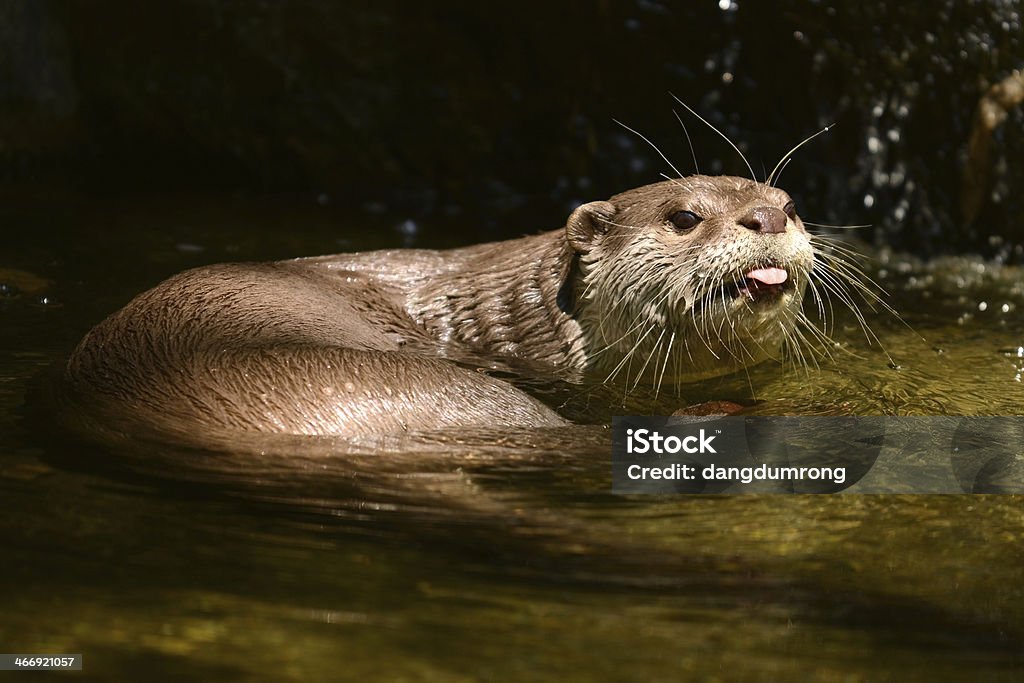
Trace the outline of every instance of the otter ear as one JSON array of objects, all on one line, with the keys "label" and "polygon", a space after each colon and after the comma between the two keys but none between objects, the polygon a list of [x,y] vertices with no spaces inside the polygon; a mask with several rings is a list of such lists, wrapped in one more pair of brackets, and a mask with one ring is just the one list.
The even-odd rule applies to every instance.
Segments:
[{"label": "otter ear", "polygon": [[566,236],[569,243],[576,252],[583,254],[587,253],[601,236],[608,231],[609,226],[607,222],[613,218],[617,210],[612,203],[605,201],[598,201],[582,205],[573,211],[566,224]]}]

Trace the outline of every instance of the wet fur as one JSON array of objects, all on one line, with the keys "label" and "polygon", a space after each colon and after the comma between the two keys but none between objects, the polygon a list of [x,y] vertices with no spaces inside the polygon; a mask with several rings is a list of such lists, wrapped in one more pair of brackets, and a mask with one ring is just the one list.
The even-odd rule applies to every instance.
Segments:
[{"label": "wet fur", "polygon": [[[563,229],[515,240],[446,251],[398,250],[336,255],[264,264],[221,264],[182,273],[142,294],[91,331],[72,354],[63,377],[72,407],[122,431],[154,429],[203,443],[203,432],[301,434],[353,436],[475,426],[564,425],[556,413],[511,385],[448,360],[470,357],[522,359],[550,367],[553,373],[596,371],[613,380],[629,362],[626,382],[680,380],[723,374],[777,355],[799,320],[802,295],[814,264],[811,242],[797,217],[782,234],[760,234],[737,222],[757,206],[783,207],[790,198],[781,190],[740,178],[695,176],[638,188],[576,209]],[[771,305],[726,300],[720,289],[752,267],[782,265],[797,284]],[[666,217],[685,208],[706,219],[687,235],[673,229]]]}]

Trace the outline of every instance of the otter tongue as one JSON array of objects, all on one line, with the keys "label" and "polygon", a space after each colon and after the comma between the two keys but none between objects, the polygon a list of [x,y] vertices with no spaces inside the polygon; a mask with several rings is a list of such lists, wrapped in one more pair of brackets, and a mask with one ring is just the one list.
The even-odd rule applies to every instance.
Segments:
[{"label": "otter tongue", "polygon": [[756,281],[764,285],[778,285],[784,283],[788,277],[787,270],[777,267],[755,268],[744,275],[747,279]]}]

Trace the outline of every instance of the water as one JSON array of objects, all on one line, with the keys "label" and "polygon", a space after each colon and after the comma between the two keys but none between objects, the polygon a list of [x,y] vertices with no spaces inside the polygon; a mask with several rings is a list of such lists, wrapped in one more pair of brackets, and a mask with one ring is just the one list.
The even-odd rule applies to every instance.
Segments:
[{"label": "water", "polygon": [[[352,452],[288,455],[286,444],[263,456],[185,452],[147,445],[117,454],[54,432],[24,399],[91,325],[146,287],[184,268],[217,261],[277,258],[401,244],[416,234],[387,212],[357,219],[310,199],[182,196],[100,200],[40,191],[3,198],[3,282],[13,285],[0,300],[0,530],[3,540],[1,643],[4,651],[82,652],[85,680],[560,680],[1020,680],[1024,654],[1024,507],[1020,496],[761,496],[622,499],[611,495],[605,423],[623,404],[618,389],[524,382],[587,426],[566,433],[486,435],[482,441],[370,454]],[[754,412],[811,414],[1018,414],[1024,404],[1024,295],[1020,270],[963,258],[922,263],[883,253],[871,267],[907,324],[884,312],[866,313],[880,344],[870,344],[850,315],[836,319],[834,357],[804,370],[765,365],[750,372],[659,396],[631,395],[626,401],[651,413],[714,398],[757,402]],[[470,239],[470,225],[453,224],[445,245]]]}]

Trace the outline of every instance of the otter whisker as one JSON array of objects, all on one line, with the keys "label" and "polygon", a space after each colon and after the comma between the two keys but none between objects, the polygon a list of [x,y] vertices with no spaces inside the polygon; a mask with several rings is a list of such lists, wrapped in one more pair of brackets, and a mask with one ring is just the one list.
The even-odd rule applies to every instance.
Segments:
[{"label": "otter whisker", "polygon": [[906,324],[896,310],[893,308],[865,283],[865,281],[884,295],[887,294],[886,290],[857,266],[832,254],[822,253],[816,249],[815,254],[821,257],[821,263],[824,268],[830,270],[845,281],[856,290],[873,311],[876,304],[884,310]]},{"label": "otter whisker", "polygon": [[821,273],[829,273],[835,282],[842,285],[843,290],[856,292],[872,311],[876,310],[876,305],[883,310],[892,315],[910,329],[899,313],[864,282],[865,280],[885,295],[885,291],[859,268],[832,255],[818,254]]},{"label": "otter whisker", "polygon": [[[845,282],[837,277],[836,272],[824,268],[817,274],[821,282],[826,289],[834,293],[849,309],[854,315],[869,342],[876,342],[891,364],[895,364],[892,358],[878,337],[868,324],[863,314],[850,296]],[[862,287],[861,283],[851,280],[849,281]],[[883,302],[884,306],[890,310],[892,308]],[[843,276],[849,277],[848,273]]]},{"label": "otter whisker", "polygon": [[[700,340],[715,359],[716,360],[721,360],[721,358],[711,347],[706,339],[709,335],[707,333],[707,316],[703,314],[703,309],[707,309],[706,305],[702,310],[701,320],[702,328],[702,334],[698,335]],[[707,297],[707,304],[710,305],[710,298],[712,293],[709,289],[702,298]]]},{"label": "otter whisker", "polygon": [[870,259],[848,245],[843,237],[828,235],[812,235],[810,239],[812,246],[820,247],[819,251],[827,254],[833,252],[835,252],[850,259],[854,262],[871,260]]},{"label": "otter whisker", "polygon": [[[641,133],[621,122],[616,119],[613,119],[614,122],[624,128],[638,137],[646,143],[659,154],[659,155],[677,175],[679,178],[683,178],[684,176],[656,145]],[[667,179],[675,183],[675,179],[667,178]]]},{"label": "otter whisker", "polygon": [[662,383],[669,361],[672,356],[672,350],[676,335],[676,331],[673,330],[670,336],[666,352],[665,360],[658,378],[655,389],[655,398],[658,397]]},{"label": "otter whisker", "polygon": [[673,113],[683,129],[692,157],[694,163],[695,173],[700,174],[700,171],[694,147],[686,126],[677,110],[673,109]]},{"label": "otter whisker", "polygon": [[789,348],[795,351],[796,356],[795,365],[807,373],[812,365],[816,369],[820,368],[818,361],[818,357],[814,352],[814,348],[811,342],[799,328],[795,327],[790,330],[786,339],[789,344]]},{"label": "otter whisker", "polygon": [[795,366],[801,366],[806,367],[806,363],[800,343],[799,339],[795,336],[792,330],[788,330],[781,320],[777,323],[782,333],[782,343],[783,357],[788,360]]},{"label": "otter whisker", "polygon": [[[634,326],[644,314],[649,314],[660,306],[674,294],[674,290],[669,288],[664,293],[646,306],[641,307],[639,311],[630,323],[630,328],[625,335],[611,344],[616,344],[623,339],[631,334],[638,326]],[[627,292],[611,306],[611,312],[617,312],[624,303],[644,299],[637,290],[639,289],[639,284],[628,288]],[[602,319],[600,327],[603,337],[603,327],[608,315],[604,315]],[[645,282],[642,278],[636,282]],[[644,325],[641,321],[640,326]]]},{"label": "otter whisker", "polygon": [[817,273],[820,282],[826,290],[830,291],[840,299],[856,317],[863,327],[866,322],[862,313],[850,295],[850,292],[844,281],[838,278],[827,268],[821,268]]},{"label": "otter whisker", "polygon": [[834,311],[829,301],[828,310],[828,319],[826,319],[825,301],[819,292],[813,278],[808,278],[808,285],[811,289],[812,297],[817,307],[819,317],[825,325],[831,324],[834,328]]},{"label": "otter whisker", "polygon": [[807,316],[801,313],[794,322],[794,329],[802,325],[822,346],[822,350],[831,360],[832,356],[829,347],[835,347],[840,345],[824,330],[815,325]]},{"label": "otter whisker", "polygon": [[[635,343],[628,351],[603,382],[607,383],[612,381],[625,366],[630,362],[632,357],[651,331],[655,328],[655,324],[653,322],[639,337]],[[627,383],[628,381],[628,368],[627,370]]]},{"label": "otter whisker", "polygon": [[[646,306],[642,307],[630,323],[636,323],[643,315],[653,313],[671,294],[671,290],[667,290],[663,295]],[[615,342],[616,344],[627,336],[634,329],[647,323],[649,319],[642,321],[638,324],[630,328],[630,332],[625,335]],[[624,296],[615,304],[615,308],[626,301],[628,297]]]},{"label": "otter whisker", "polygon": [[[722,320],[720,321],[719,328],[723,327],[726,322],[728,322],[731,331],[735,332],[735,323],[730,314],[725,287],[719,289],[719,293],[722,303],[722,307],[725,313]],[[739,278],[734,275],[733,278],[733,286],[738,288],[740,283]],[[720,339],[721,337],[720,331],[718,335]]]},{"label": "otter whisker", "polygon": [[778,174],[775,178],[775,181],[778,181],[779,178],[781,178],[782,174],[788,166],[793,159],[791,157],[787,159],[783,165],[780,170],[779,168]]},{"label": "otter whisker", "polygon": [[[616,346],[622,341],[632,334],[634,330],[645,325],[650,320],[641,320],[641,318],[648,310],[658,307],[669,295],[668,291],[659,299],[654,301],[650,306],[642,308],[630,323],[631,327],[624,334],[614,341],[605,345],[593,354],[596,356]],[[613,309],[616,308],[626,300],[625,296],[614,304]],[[598,329],[603,332],[603,324],[604,318],[602,318],[602,322]]]},{"label": "otter whisker", "polygon": [[807,363],[803,346],[806,345],[806,339],[795,329],[799,323],[801,316],[806,319],[802,309],[798,309],[794,315],[787,316],[785,320],[778,321],[783,332],[783,342],[782,346],[783,358],[789,358],[791,353],[794,363],[801,366],[806,367]]},{"label": "otter whisker", "polygon": [[839,343],[833,338],[827,334],[805,316],[796,320],[796,326],[811,334],[818,343],[816,348],[827,357],[830,361],[835,362],[831,349],[836,348],[842,349],[844,353],[851,355],[858,358],[862,357]]},{"label": "otter whisker", "polygon": [[822,260],[821,274],[826,273],[838,283],[842,284],[844,291],[856,292],[871,310],[875,310],[875,305],[886,309],[892,313],[896,312],[873,291],[855,278],[855,274],[845,267],[842,262],[828,263]]},{"label": "otter whisker", "polygon": [[[828,346],[835,343],[831,338],[816,326],[804,315],[799,315],[795,320],[790,332],[794,349],[798,352],[801,365],[806,368],[808,364],[804,349],[810,352],[810,357],[816,369],[820,367],[814,351],[818,350],[832,361],[834,360]],[[813,341],[807,337],[805,330],[813,337]],[[812,342],[816,340],[817,346]]]},{"label": "otter whisker", "polygon": [[751,180],[758,182],[752,167],[741,151],[727,136],[705,119],[673,93],[669,93],[676,101],[720,136],[735,150],[749,170]]},{"label": "otter whisker", "polygon": [[769,174],[765,182],[769,187],[773,185],[773,179],[782,164],[786,160],[801,147],[817,137],[829,131],[836,124],[829,124],[819,131],[809,136],[795,146],[785,154],[783,156],[776,165],[771,174]]},{"label": "otter whisker", "polygon": [[678,350],[673,356],[673,377],[675,381],[673,383],[676,397],[682,397],[682,377],[683,373],[680,370],[680,363],[684,362],[683,355],[683,351],[692,362],[692,356],[689,350],[685,335],[682,336],[683,341],[682,348]]},{"label": "otter whisker", "polygon": [[818,248],[817,238],[811,242],[816,255],[828,264],[842,267],[856,279],[860,278],[866,280],[876,289],[884,294],[888,294],[881,285],[869,277],[855,261],[864,258],[857,252],[839,243],[827,242],[823,248]]},{"label": "otter whisker", "polygon": [[[762,353],[764,357],[773,358],[775,354],[765,348],[763,344],[754,337],[750,339]],[[740,349],[752,362],[757,357],[740,341]],[[736,359],[742,363],[743,359],[733,354]],[[739,339],[735,334],[731,337],[734,339]],[[781,325],[784,321],[778,321]]]},{"label": "otter whisker", "polygon": [[[735,323],[730,315],[728,303],[726,296],[726,290],[723,288],[718,290],[722,303],[722,308],[724,314],[719,321],[718,327],[715,330],[716,337],[733,358],[742,364],[744,359],[733,350],[734,343],[737,338],[735,334]],[[728,340],[724,339],[722,335],[722,331],[727,321],[729,325],[731,333]],[[745,353],[748,357],[753,358],[749,351],[741,342],[739,346],[740,353]],[[738,287],[740,283],[738,276],[734,274],[734,285]]]},{"label": "otter whisker", "polygon": [[[612,302],[611,307],[600,316],[598,323],[598,331],[601,339],[606,339],[605,325],[609,318],[618,316],[620,307],[633,296],[638,294],[633,291],[638,285],[631,283],[621,297],[617,300]],[[643,315],[645,311],[642,308],[629,324],[636,323]],[[618,340],[614,343],[616,344],[630,334],[634,328],[630,326],[630,329]],[[619,329],[626,326],[618,325]]]},{"label": "otter whisker", "polygon": [[[873,311],[877,306],[892,315],[911,331],[912,329],[902,318],[897,311],[879,296],[879,292],[883,295],[887,294],[886,290],[878,283],[864,272],[858,265],[842,258],[838,255],[815,247],[814,251],[817,262],[821,265],[822,270],[832,272],[836,278],[840,279],[856,292]],[[865,258],[858,253],[836,244],[829,244],[829,249],[840,254],[846,254],[853,258]]]},{"label": "otter whisker", "polygon": [[[689,347],[689,343],[688,336],[683,336],[683,345],[687,355],[689,361],[691,366],[694,364],[694,358],[691,351]],[[677,366],[676,370],[677,370],[676,374],[677,378],[679,377],[678,368]]]},{"label": "otter whisker", "polygon": [[[629,387],[630,377],[634,357],[641,344],[647,340],[658,326],[656,320],[639,340],[637,344],[631,351],[629,356],[630,360],[626,370],[626,374],[624,384],[624,401],[631,390]],[[639,383],[654,351],[652,351],[647,360],[641,368],[637,375],[637,380],[634,384],[632,390],[634,390]],[[660,342],[661,336],[655,345]],[[661,334],[664,335],[664,327]]]},{"label": "otter whisker", "polygon": [[[653,357],[656,350],[659,350],[661,342],[665,334],[665,328],[662,329],[657,340],[655,340],[653,348],[642,366],[638,372],[636,381],[634,383],[631,390],[635,390],[642,379],[645,371]],[[657,362],[654,366],[657,367]]]},{"label": "otter whisker", "polygon": [[[828,229],[834,229],[847,230],[869,228],[874,226],[872,224],[850,225],[837,225],[816,223],[805,220],[803,220],[804,226],[809,226]],[[812,237],[816,237],[827,238],[827,235],[812,235]]]},{"label": "otter whisker", "polygon": [[[870,280],[868,276],[857,263],[868,259],[859,252],[853,249],[837,239],[818,236],[812,236],[811,243],[815,256],[825,263],[844,266],[847,270],[854,271],[854,276]],[[888,294],[880,285],[872,280],[870,284],[884,294]]]}]

